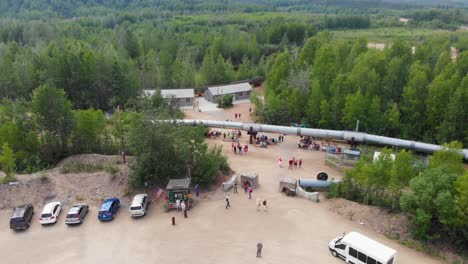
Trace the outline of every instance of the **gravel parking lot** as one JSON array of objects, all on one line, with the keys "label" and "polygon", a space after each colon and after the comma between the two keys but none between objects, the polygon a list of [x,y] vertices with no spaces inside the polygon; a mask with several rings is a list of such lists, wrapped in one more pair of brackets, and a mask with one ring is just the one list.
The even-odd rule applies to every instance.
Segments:
[{"label": "gravel parking lot", "polygon": [[[181,213],[173,212],[165,213],[161,204],[151,203],[148,215],[140,219],[131,219],[128,214],[128,201],[122,199],[122,206],[115,220],[110,222],[99,222],[97,218],[98,204],[92,204],[89,214],[81,226],[65,226],[64,221],[65,215],[69,207],[65,206],[57,224],[49,226],[40,226],[38,219],[41,208],[36,207],[32,227],[22,232],[14,232],[9,229],[10,210],[0,210],[0,248],[2,263],[137,263],[282,263],[312,263],[337,264],[345,262],[332,257],[328,249],[328,242],[345,232],[358,231],[397,250],[397,263],[418,264],[432,264],[440,262],[414,250],[405,247],[365,227],[327,209],[326,202],[316,203],[297,197],[288,197],[278,192],[278,180],[282,175],[298,178],[312,178],[318,170],[329,170],[331,177],[340,178],[340,173],[331,171],[323,164],[323,152],[308,151],[297,149],[296,144],[297,137],[287,136],[283,145],[263,149],[252,146],[246,155],[240,156],[230,152],[230,143],[212,139],[208,140],[209,144],[223,144],[223,150],[228,157],[232,169],[237,172],[246,171],[257,171],[260,176],[260,188],[254,190],[253,199],[249,200],[243,190],[239,188],[239,194],[231,194],[231,209],[225,209],[224,194],[219,190],[213,198],[200,201],[188,214],[189,218],[185,219]],[[276,162],[277,156],[288,158],[293,155],[304,159],[304,167],[290,172],[286,168],[279,168]],[[258,197],[268,199],[269,211],[256,211],[255,201]],[[260,240],[264,244],[262,259],[255,258],[256,245]],[[172,216],[176,216],[176,226],[171,225]],[[242,139],[242,144],[247,144],[247,139],[246,135]]]}]

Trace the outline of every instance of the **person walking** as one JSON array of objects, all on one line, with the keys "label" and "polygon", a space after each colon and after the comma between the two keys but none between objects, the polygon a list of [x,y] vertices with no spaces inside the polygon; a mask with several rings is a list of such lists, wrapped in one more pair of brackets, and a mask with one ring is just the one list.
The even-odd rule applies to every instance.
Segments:
[{"label": "person walking", "polygon": [[186,210],[186,206],[185,201],[182,201],[181,204],[181,208],[182,212],[185,212]]},{"label": "person walking", "polygon": [[235,115],[235,119],[237,119],[238,114],[236,112]]},{"label": "person walking", "polygon": [[245,193],[247,193],[248,187],[248,183],[246,180],[244,183],[244,189]]},{"label": "person walking", "polygon": [[177,195],[175,196],[176,200],[176,208],[178,212],[180,209],[181,204],[181,200],[179,199]]},{"label": "person walking", "polygon": [[238,114],[240,120],[241,117],[241,113]]},{"label": "person walking", "polygon": [[299,158],[299,167],[302,167],[302,158]]},{"label": "person walking", "polygon": [[251,199],[252,191],[253,193],[252,187],[249,186],[248,189],[249,199]]},{"label": "person walking", "polygon": [[261,202],[259,198],[258,199],[257,197],[256,202],[257,211],[259,211],[261,206]]},{"label": "person walking", "polygon": [[226,133],[224,131],[223,136],[223,141],[227,140],[226,139]]},{"label": "person walking", "polygon": [[260,258],[261,258],[262,250],[263,246],[261,242],[258,242],[257,245],[257,256],[255,257]]},{"label": "person walking", "polygon": [[197,198],[198,196],[199,198],[199,184],[196,184],[194,187],[195,193]]},{"label": "person walking", "polygon": [[226,199],[226,209],[230,208],[230,199],[229,194],[227,195],[225,201]]},{"label": "person walking", "polygon": [[238,194],[237,186],[237,182],[238,181],[234,182],[234,188],[233,186],[234,190],[234,193],[237,194]]},{"label": "person walking", "polygon": [[281,169],[282,167],[282,159],[280,156],[278,159],[278,164]]},{"label": "person walking", "polygon": [[263,202],[264,211],[268,210],[267,209],[267,202],[266,198]]},{"label": "person walking", "polygon": [[293,169],[292,164],[293,164],[293,160],[291,158],[289,161],[289,165],[288,169],[292,170]]}]

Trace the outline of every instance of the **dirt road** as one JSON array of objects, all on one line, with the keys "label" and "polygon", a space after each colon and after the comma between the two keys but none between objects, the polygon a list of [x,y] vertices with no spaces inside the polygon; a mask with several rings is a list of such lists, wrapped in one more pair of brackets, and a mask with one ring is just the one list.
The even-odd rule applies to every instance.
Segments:
[{"label": "dirt road", "polygon": [[[330,211],[322,203],[316,203],[297,197],[287,197],[278,192],[278,180],[281,176],[304,177],[313,178],[317,171],[324,170],[329,171],[332,177],[340,177],[339,173],[333,172],[323,164],[323,153],[301,150],[296,147],[296,137],[287,136],[283,145],[262,149],[251,146],[248,153],[242,156],[236,155],[230,152],[230,143],[212,139],[207,141],[211,144],[224,144],[223,150],[229,158],[230,165],[236,172],[245,171],[254,171],[260,174],[260,189],[255,189],[251,201],[241,188],[238,194],[231,194],[231,208],[226,210],[222,192],[217,194],[218,199],[200,201],[193,210],[189,211],[189,218],[184,219],[181,213],[174,212],[164,213],[161,204],[152,204],[148,215],[140,219],[131,219],[128,215],[128,204],[124,204],[113,222],[102,223],[97,220],[97,207],[93,207],[82,226],[66,227],[63,212],[57,224],[50,226],[40,226],[37,219],[41,208],[37,208],[34,222],[30,229],[23,232],[13,232],[9,230],[8,221],[11,211],[0,211],[0,250],[2,263],[61,263],[200,263],[204,264],[233,263],[299,263],[339,264],[344,262],[331,256],[328,247],[329,241],[345,232],[359,231],[397,250],[399,264],[431,264],[440,262],[403,246],[356,223],[349,221]],[[282,156],[284,160],[294,155],[304,160],[304,167],[293,171],[288,171],[287,166],[280,169],[276,163],[277,156]],[[259,197],[268,199],[269,211],[256,211],[255,200]],[[256,245],[260,241],[264,244],[263,259],[255,259]],[[171,226],[171,216],[176,216],[176,226]],[[243,136],[241,144],[247,144],[247,137]]]}]

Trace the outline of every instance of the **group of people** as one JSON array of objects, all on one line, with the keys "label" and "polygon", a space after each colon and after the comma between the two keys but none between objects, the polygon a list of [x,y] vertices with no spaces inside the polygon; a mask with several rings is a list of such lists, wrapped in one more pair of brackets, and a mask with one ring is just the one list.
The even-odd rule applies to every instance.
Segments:
[{"label": "group of people", "polygon": [[240,120],[241,116],[241,113],[235,113],[234,117],[235,115],[235,119],[239,118]]},{"label": "group of people", "polygon": [[223,141],[225,141],[227,139],[234,142],[239,140],[237,139],[240,138],[242,134],[241,130],[235,130],[226,134],[226,132],[223,133]]},{"label": "group of people", "polygon": [[261,147],[265,147],[268,145],[279,144],[277,143],[282,142],[280,138],[280,137],[284,140],[282,137],[284,136],[279,136],[278,139],[273,138],[271,137],[269,138],[268,136],[264,135],[260,135],[260,136],[255,138],[256,144],[257,145],[258,145]]},{"label": "group of people", "polygon": [[[292,170],[298,167],[302,167],[302,162],[303,164],[302,158],[298,158],[292,157],[292,159],[290,159],[288,163],[289,163],[288,169],[291,170]],[[278,165],[281,169],[283,166],[283,161],[281,157],[280,156],[277,160]]]},{"label": "group of people", "polygon": [[235,154],[239,153],[239,155],[243,155],[243,153],[247,153],[248,151],[248,145],[245,145],[243,148],[239,142],[238,141],[236,145],[234,142],[232,142],[231,147],[234,153]]},{"label": "group of people", "polygon": [[221,135],[221,130],[212,130],[208,131],[206,135],[207,135],[208,138],[216,138]]},{"label": "group of people", "polygon": [[177,211],[180,211],[185,212],[187,209],[187,204],[186,199],[184,199],[180,197],[176,194],[175,196],[176,202],[176,207]]}]

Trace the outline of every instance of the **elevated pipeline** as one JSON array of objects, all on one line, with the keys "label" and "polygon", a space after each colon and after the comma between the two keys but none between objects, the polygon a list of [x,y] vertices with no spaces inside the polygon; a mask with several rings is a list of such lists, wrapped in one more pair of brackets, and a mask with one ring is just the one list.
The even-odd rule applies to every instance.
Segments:
[{"label": "elevated pipeline", "polygon": [[[186,119],[182,120],[174,120],[175,123],[185,125],[203,125],[209,127],[235,129],[247,131],[259,132],[282,133],[292,135],[307,136],[325,138],[358,142],[371,144],[392,146],[431,154],[443,148],[442,146],[434,144],[381,136],[369,134],[361,132],[329,130],[323,129],[303,128],[262,124],[224,121],[204,120],[197,120]],[[468,160],[468,149],[463,149],[461,154],[463,155],[464,160]]]}]

